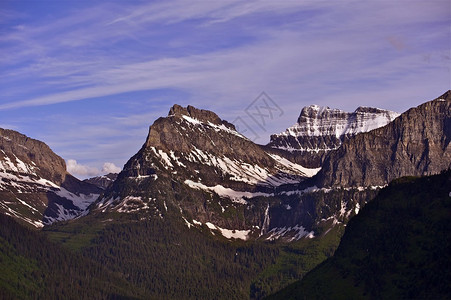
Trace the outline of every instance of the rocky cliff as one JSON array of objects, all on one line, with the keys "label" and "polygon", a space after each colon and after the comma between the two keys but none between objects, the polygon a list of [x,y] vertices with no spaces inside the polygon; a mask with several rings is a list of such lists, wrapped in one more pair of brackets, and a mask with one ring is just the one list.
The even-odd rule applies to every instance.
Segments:
[{"label": "rocky cliff", "polygon": [[[275,199],[276,191],[286,192],[286,187],[297,184],[317,173],[318,169],[309,169],[277,155],[269,153],[236,131],[235,127],[212,112],[199,109],[189,106],[185,108],[174,104],[167,117],[157,119],[150,128],[146,141],[138,153],[129,160],[113,185],[107,189],[96,205],[97,211],[140,212],[155,216],[176,215],[185,219],[188,225],[204,224],[213,230],[220,230],[224,235],[245,239],[253,235],[258,237],[269,232],[272,225],[278,223],[277,219],[271,219],[273,201],[284,211],[290,210],[291,206],[282,202],[279,198]],[[293,227],[297,226],[299,215],[293,211],[293,216],[288,218]],[[297,197],[284,195],[287,199]],[[296,230],[301,232],[301,225]]]},{"label": "rocky cliff", "polygon": [[78,216],[86,212],[85,210],[95,199],[100,193],[100,189],[90,184],[82,182],[67,173],[65,161],[57,155],[44,143],[11,130],[0,129],[0,212],[12,216],[20,221],[38,227],[60,220],[64,220]]},{"label": "rocky cliff", "polygon": [[451,99],[450,90],[438,98],[411,109],[402,114],[386,126],[345,140],[340,148],[330,153],[323,165],[322,169],[318,175],[318,185],[324,187],[361,187],[386,185],[393,179],[403,176],[412,175],[416,176],[434,174],[439,172],[451,165]]}]

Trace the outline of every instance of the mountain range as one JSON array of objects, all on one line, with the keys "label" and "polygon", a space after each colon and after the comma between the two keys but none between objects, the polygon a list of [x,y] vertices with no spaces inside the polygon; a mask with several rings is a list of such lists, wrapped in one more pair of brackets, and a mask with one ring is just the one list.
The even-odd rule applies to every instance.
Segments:
[{"label": "mountain range", "polygon": [[[303,108],[296,124],[280,134],[272,135],[269,145],[258,145],[240,133],[234,125],[222,119],[213,112],[192,107],[172,106],[167,116],[158,119],[152,124],[142,147],[125,165],[121,172],[81,181],[67,172],[64,160],[43,143],[11,130],[0,129],[0,212],[27,226],[42,228],[47,238],[113,270],[118,281],[124,280],[138,289],[135,297],[196,298],[262,298],[298,279],[319,263],[332,255],[348,222],[390,182],[402,176],[421,176],[435,174],[451,167],[451,91],[402,114],[376,108],[360,107],[351,113],[314,105]],[[169,278],[176,267],[188,273]],[[187,285],[195,285],[189,296],[183,293]],[[158,258],[149,250],[166,253]],[[180,252],[177,245],[183,246],[187,253]],[[241,282],[231,277],[243,276]],[[226,263],[235,256],[233,265]],[[206,278],[215,278],[215,285]]]}]

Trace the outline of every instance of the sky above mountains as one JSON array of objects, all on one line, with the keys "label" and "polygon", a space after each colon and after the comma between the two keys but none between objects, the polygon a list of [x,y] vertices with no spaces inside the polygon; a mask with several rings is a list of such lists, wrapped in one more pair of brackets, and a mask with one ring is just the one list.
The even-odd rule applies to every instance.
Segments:
[{"label": "sky above mountains", "polygon": [[451,1],[433,1],[153,1],[21,1],[3,0],[0,8],[0,127],[13,129],[44,142],[67,161],[70,172],[81,178],[118,170],[144,143],[149,127],[157,117],[166,116],[172,104],[190,105],[215,111],[220,117],[234,123],[250,138],[266,145],[270,134],[280,132],[294,124],[303,106],[316,104],[353,111],[359,106],[373,106],[401,112],[440,95],[451,87]]}]

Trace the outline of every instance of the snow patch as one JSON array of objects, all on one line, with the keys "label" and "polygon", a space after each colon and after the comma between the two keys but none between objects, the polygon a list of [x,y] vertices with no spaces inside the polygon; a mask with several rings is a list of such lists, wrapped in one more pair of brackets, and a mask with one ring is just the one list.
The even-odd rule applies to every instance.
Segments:
[{"label": "snow patch", "polygon": [[322,168],[306,168],[301,165],[292,162],[287,159],[275,154],[267,154],[279,163],[290,170],[294,171],[299,172],[307,177],[312,177],[318,173],[321,169]]},{"label": "snow patch", "polygon": [[274,228],[269,231],[269,236],[265,239],[270,241],[275,240],[287,236],[289,242],[299,240],[304,237],[311,238],[315,237],[314,236],[314,232],[312,231],[308,232],[303,226],[299,225],[295,225],[294,227],[290,227]]},{"label": "snow patch", "polygon": [[74,205],[82,210],[86,210],[99,196],[99,194],[81,194],[81,193],[78,195],[69,191],[62,187],[60,187],[60,189],[56,191],[54,191],[55,194],[61,197],[66,199],[71,200]]},{"label": "snow patch", "polygon": [[218,230],[225,238],[230,239],[236,239],[247,240],[249,234],[251,230],[239,230],[225,229],[215,225],[209,222],[205,223],[210,230]]},{"label": "snow patch", "polygon": [[224,187],[221,185],[217,185],[213,187],[209,187],[201,183],[190,181],[192,180],[185,180],[184,183],[192,188],[199,189],[207,191],[212,191],[221,197],[226,197],[232,200],[233,202],[243,204],[247,204],[247,201],[243,198],[251,198],[259,196],[267,197],[275,195],[271,194],[259,192],[253,192],[255,193],[250,192],[236,191],[232,189]]},{"label": "snow patch", "polygon": [[360,209],[360,204],[358,203],[357,202],[354,210],[356,215],[359,213]]}]

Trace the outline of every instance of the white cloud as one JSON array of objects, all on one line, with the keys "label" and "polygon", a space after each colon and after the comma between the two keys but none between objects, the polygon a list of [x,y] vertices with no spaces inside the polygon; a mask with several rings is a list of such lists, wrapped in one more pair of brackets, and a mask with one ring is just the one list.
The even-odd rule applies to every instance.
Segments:
[{"label": "white cloud", "polygon": [[97,176],[104,174],[113,173],[118,173],[122,170],[113,163],[109,162],[105,162],[101,170],[98,169],[98,168],[85,165],[79,163],[73,159],[68,159],[66,162],[66,167],[68,172],[75,176],[82,178],[87,178]]},{"label": "white cloud", "polygon": [[96,168],[80,164],[78,164],[76,160],[70,159],[68,159],[66,163],[67,165],[67,171],[72,174],[76,176],[86,177],[87,176],[96,176],[100,173],[98,169]]},{"label": "white cloud", "polygon": [[119,173],[121,170],[121,168],[117,166],[113,163],[109,162],[107,162],[103,164],[102,173],[107,173],[105,174],[112,173]]}]

